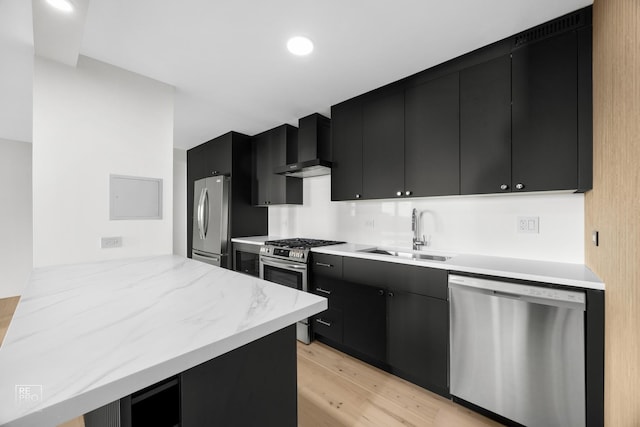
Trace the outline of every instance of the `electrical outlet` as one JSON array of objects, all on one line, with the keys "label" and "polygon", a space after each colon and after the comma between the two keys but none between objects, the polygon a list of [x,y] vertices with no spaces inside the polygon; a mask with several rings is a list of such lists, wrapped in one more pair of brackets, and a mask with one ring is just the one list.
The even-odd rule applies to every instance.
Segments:
[{"label": "electrical outlet", "polygon": [[517,229],[518,233],[539,233],[539,217],[517,217]]},{"label": "electrical outlet", "polygon": [[367,219],[369,220],[365,220],[364,225],[369,228],[374,228],[375,224],[373,219]]},{"label": "electrical outlet", "polygon": [[101,240],[101,248],[105,249],[106,248],[115,248],[122,247],[122,237],[118,236],[116,237],[102,237]]}]

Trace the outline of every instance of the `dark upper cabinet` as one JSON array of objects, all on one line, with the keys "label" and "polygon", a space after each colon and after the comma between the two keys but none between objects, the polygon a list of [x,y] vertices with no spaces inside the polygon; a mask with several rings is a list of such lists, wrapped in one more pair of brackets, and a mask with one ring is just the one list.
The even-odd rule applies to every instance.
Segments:
[{"label": "dark upper cabinet", "polygon": [[252,207],[252,147],[250,137],[236,132],[230,132],[191,149],[187,151],[187,253],[191,257],[192,243],[194,181],[214,175],[224,175],[231,176],[229,228],[231,237],[237,237],[266,234],[268,226],[267,210]]},{"label": "dark upper cabinet", "polygon": [[331,174],[331,200],[336,201],[360,199],[363,192],[362,182],[362,110],[360,102],[356,100],[332,106],[331,111],[331,143],[333,164]]},{"label": "dark upper cabinet", "polygon": [[283,125],[257,135],[252,138],[254,171],[253,188],[253,204],[259,206],[282,204],[302,204],[302,179],[290,177],[274,174],[274,169],[288,163],[294,163],[297,159],[297,128],[289,125]]},{"label": "dark upper cabinet", "polygon": [[459,139],[459,80],[458,73],[453,73],[406,90],[404,104],[404,190],[405,195],[416,196],[458,195],[460,190]]},{"label": "dark upper cabinet", "polygon": [[515,191],[530,191],[576,189],[578,184],[578,63],[577,36],[576,32],[569,32],[561,35],[525,45],[514,51],[512,55],[512,180]]},{"label": "dark upper cabinet", "polygon": [[399,197],[560,190],[586,191],[592,187],[592,40],[591,7],[577,11],[431,68],[333,107],[332,111],[334,127],[332,141],[336,163],[332,171],[332,200],[376,199]]},{"label": "dark upper cabinet", "polygon": [[370,99],[363,103],[362,110],[362,169],[363,197],[367,199],[389,198],[403,195],[404,191],[404,92],[399,91]]},{"label": "dark upper cabinet", "polygon": [[444,396],[448,396],[448,348],[449,344],[448,319],[449,313],[447,301],[406,292],[398,291],[389,291],[387,301],[387,360],[393,372],[419,385]]},{"label": "dark upper cabinet", "polygon": [[508,54],[460,71],[460,194],[478,194],[504,192],[509,192],[511,188],[511,61]]}]

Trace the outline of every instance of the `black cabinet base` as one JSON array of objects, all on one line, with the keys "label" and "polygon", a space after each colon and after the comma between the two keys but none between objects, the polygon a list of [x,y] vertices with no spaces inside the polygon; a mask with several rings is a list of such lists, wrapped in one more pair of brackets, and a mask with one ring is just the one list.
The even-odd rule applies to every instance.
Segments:
[{"label": "black cabinet base", "polygon": [[297,423],[297,380],[296,337],[295,324],[181,373],[181,383],[182,427],[217,426],[236,426],[295,427]]},{"label": "black cabinet base", "polygon": [[296,332],[295,325],[292,325],[204,363],[138,392],[85,414],[84,419],[86,427],[122,427],[171,426],[191,427],[214,426],[238,426],[297,427],[297,377]]}]

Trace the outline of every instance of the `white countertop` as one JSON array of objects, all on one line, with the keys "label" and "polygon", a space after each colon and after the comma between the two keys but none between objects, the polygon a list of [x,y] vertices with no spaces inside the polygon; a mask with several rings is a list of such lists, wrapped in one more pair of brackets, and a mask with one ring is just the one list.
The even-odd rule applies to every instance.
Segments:
[{"label": "white countertop", "polygon": [[[590,269],[583,264],[563,263],[467,254],[452,254],[444,252],[424,250],[421,252],[440,255],[456,255],[447,261],[436,261],[418,260],[364,252],[360,251],[378,247],[374,245],[367,245],[347,243],[344,244],[312,248],[312,252],[352,257],[444,269],[454,272],[461,272],[524,280],[577,287],[598,290],[605,290],[605,285]],[[272,236],[253,236],[231,239],[236,242],[261,245],[267,240],[271,240],[279,238]],[[379,248],[411,252],[408,248],[395,248],[380,246]]]},{"label": "white countertop", "polygon": [[248,237],[242,237],[232,238],[231,241],[235,243],[240,243],[256,245],[263,245],[265,241],[273,240],[277,240],[282,238],[278,236],[250,236]]},{"label": "white countertop", "polygon": [[[328,301],[321,297],[178,256],[162,256],[42,268],[34,270],[17,308],[0,351],[0,426],[53,426],[90,411],[285,327],[326,309]],[[29,385],[32,401],[16,393],[16,386]]]},{"label": "white countertop", "polygon": [[[501,257],[464,254],[458,254],[446,261],[438,261],[416,260],[360,251],[374,248],[377,246],[352,244],[347,243],[339,245],[328,246],[310,249],[312,252],[369,259],[435,268],[444,269],[454,272],[463,272],[554,284],[564,285],[597,290],[605,290],[604,283],[587,267],[583,264],[561,263]],[[446,252],[424,250],[420,252],[438,255],[454,255]],[[397,248],[379,247],[383,249],[398,250],[408,252],[412,251],[405,248]]]}]

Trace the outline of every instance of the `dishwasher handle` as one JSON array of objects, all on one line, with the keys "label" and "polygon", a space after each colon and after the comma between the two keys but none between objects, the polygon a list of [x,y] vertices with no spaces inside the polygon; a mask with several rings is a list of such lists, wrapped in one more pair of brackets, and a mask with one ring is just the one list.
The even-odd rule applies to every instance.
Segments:
[{"label": "dishwasher handle", "polygon": [[518,284],[510,282],[484,279],[479,278],[455,275],[449,275],[449,288],[457,288],[469,291],[497,297],[520,300],[526,302],[551,306],[582,310],[586,311],[586,296],[584,292],[572,291],[561,289],[538,286]]}]

